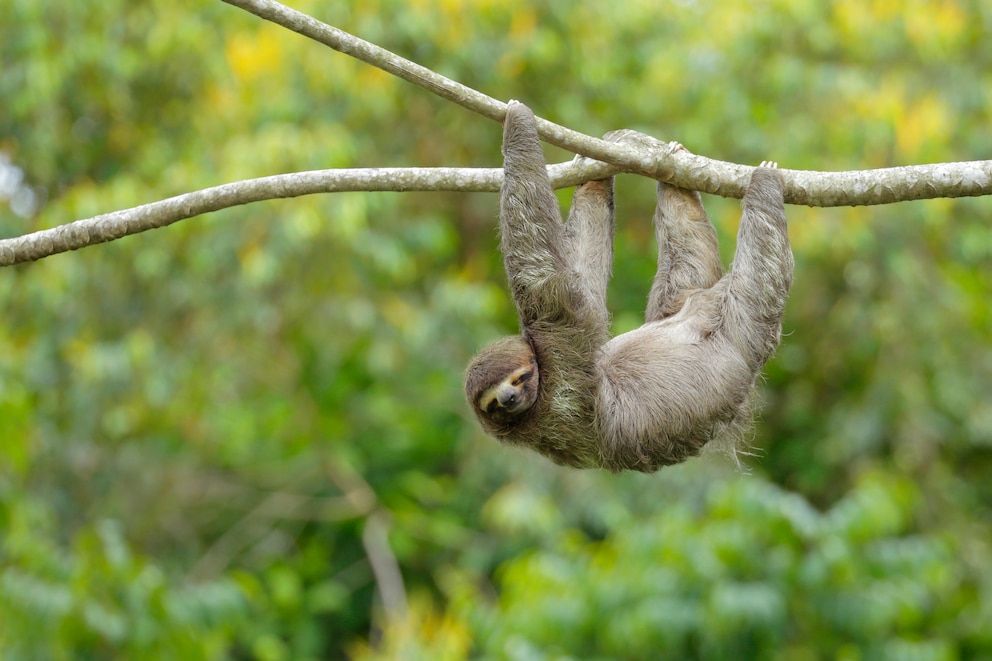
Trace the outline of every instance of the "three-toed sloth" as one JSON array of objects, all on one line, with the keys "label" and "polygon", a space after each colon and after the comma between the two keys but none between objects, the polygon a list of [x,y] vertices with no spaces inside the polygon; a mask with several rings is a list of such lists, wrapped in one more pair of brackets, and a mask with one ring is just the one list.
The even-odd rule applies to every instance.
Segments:
[{"label": "three-toed sloth", "polygon": [[[761,369],[780,342],[782,314],[794,271],[784,210],[782,177],[773,164],[754,169],[742,202],[743,212],[732,269],[724,275],[717,248],[717,239],[697,193],[659,182],[654,222],[658,246],[658,267],[649,296],[644,325],[610,340],[606,293],[612,269],[614,220],[613,180],[590,181],[576,188],[567,222],[563,224],[545,166],[533,113],[523,104],[511,100],[506,113],[503,138],[504,170],[500,210],[501,246],[510,287],[519,315],[521,334],[495,341],[472,360],[466,372],[465,394],[485,431],[504,443],[528,447],[563,465],[649,472],[696,455],[709,440],[726,434],[737,435],[751,422],[750,395]],[[637,145],[665,146],[647,135],[625,130],[608,133],[603,139]],[[678,143],[668,143],[668,150],[682,149]]]}]

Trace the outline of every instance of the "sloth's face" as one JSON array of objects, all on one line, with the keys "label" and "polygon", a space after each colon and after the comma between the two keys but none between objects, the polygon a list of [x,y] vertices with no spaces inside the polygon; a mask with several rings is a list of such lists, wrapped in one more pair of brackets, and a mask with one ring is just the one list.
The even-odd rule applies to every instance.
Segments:
[{"label": "sloth's face", "polygon": [[521,336],[513,336],[498,340],[482,350],[470,364],[466,374],[465,390],[468,401],[480,419],[488,424],[490,431],[511,426],[534,405],[538,398],[540,381],[537,361],[533,349],[527,340]]},{"label": "sloth's face", "polygon": [[483,392],[476,403],[481,412],[489,416],[494,416],[500,410],[511,415],[516,415],[529,409],[536,402],[538,377],[536,365],[531,361],[528,365],[515,369],[498,382]]}]

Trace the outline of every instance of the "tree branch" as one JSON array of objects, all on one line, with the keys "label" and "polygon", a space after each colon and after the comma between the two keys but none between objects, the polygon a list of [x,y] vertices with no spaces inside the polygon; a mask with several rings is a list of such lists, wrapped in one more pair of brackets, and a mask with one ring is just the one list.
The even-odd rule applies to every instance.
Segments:
[{"label": "tree branch", "polygon": [[[256,201],[344,191],[498,191],[503,176],[500,169],[422,168],[323,170],[271,176],[217,186],[124,210],[104,214],[18,237],[0,240],[0,267],[18,264],[161,227],[195,216]],[[868,205],[944,197],[992,195],[992,161],[972,161],[833,173],[781,169],[786,181],[785,202],[820,207]],[[664,149],[650,149],[603,141],[538,118],[538,133],[548,142],[600,162],[569,162],[548,167],[554,187],[561,188],[623,172],[640,174],[684,187],[727,197],[742,197],[753,167],[711,159],[682,150],[670,154]],[[502,122],[505,104],[273,0],[223,0],[256,15],[379,68],[486,117]]]},{"label": "tree branch", "polygon": [[[290,198],[320,193],[392,191],[402,192],[431,191],[498,192],[502,179],[502,169],[448,168],[374,168],[322,170],[276,175],[221,185],[130,208],[96,216],[17,237],[0,239],[0,267],[38,260],[52,255],[118,239],[129,235],[167,226],[184,219],[219,210],[269,199]],[[553,184],[559,187],[573,186],[590,178],[602,178],[615,173],[617,169],[604,163],[579,163],[569,162],[549,167]]]},{"label": "tree branch", "polygon": [[388,519],[380,511],[370,515],[366,520],[362,535],[362,543],[374,575],[387,623],[401,621],[406,616],[408,607],[403,578],[398,561],[389,544],[388,535]]},{"label": "tree branch", "polygon": [[[854,206],[943,197],[992,195],[992,161],[976,161],[833,173],[782,169],[786,182],[785,198],[787,203],[814,206]],[[671,154],[660,151],[649,154],[626,145],[602,141],[537,117],[539,135],[545,141],[578,154],[617,166],[621,171],[640,174],[687,188],[728,197],[741,198],[749,178],[752,167],[707,158],[682,151]],[[222,0],[228,3],[392,74],[488,118],[502,122],[505,114],[505,104],[368,42],[273,0]]]},{"label": "tree branch", "polygon": [[[0,240],[0,267],[28,262],[169,225],[188,218],[223,209],[265,200],[338,192],[403,192],[426,191],[498,192],[502,181],[502,170],[497,168],[374,168],[360,169],[319,170],[271,176],[225,184],[19,236]],[[833,173],[782,170],[788,181],[786,203],[821,207],[883,204],[897,201],[992,194],[992,161],[976,161]],[[602,162],[570,161],[549,166],[549,175],[554,188],[571,187],[588,180],[604,178],[625,170]],[[822,176],[841,182],[836,190],[820,190],[818,197],[809,191]],[[741,171],[739,189],[729,196],[741,197],[751,167],[726,164]],[[674,155],[676,160],[708,160],[681,150]],[[641,163],[649,163],[654,156],[641,156]]]}]

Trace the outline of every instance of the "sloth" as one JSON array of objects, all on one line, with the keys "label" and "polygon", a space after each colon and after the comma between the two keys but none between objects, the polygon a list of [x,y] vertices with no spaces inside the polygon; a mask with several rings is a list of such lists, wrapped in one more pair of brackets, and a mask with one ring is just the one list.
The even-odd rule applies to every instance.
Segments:
[{"label": "sloth", "polygon": [[[614,207],[612,178],[584,183],[576,188],[567,222],[563,223],[547,173],[532,111],[521,102],[509,102],[503,132],[504,177],[500,203],[500,247],[521,330],[484,348],[470,363],[465,374],[465,395],[485,432],[506,444],[529,448],[564,466],[650,473],[698,454],[707,442],[725,436],[734,448],[751,421],[752,391],[759,373],[780,342],[782,316],[794,269],[783,203],[783,181],[773,162],[754,168],[742,202],[743,211],[732,268],[725,275],[719,259],[716,234],[696,192],[658,182],[654,224],[658,247],[658,267],[650,292],[643,326],[610,339],[606,294],[613,261]],[[604,140],[676,151],[684,148],[627,129],[606,134]]]}]

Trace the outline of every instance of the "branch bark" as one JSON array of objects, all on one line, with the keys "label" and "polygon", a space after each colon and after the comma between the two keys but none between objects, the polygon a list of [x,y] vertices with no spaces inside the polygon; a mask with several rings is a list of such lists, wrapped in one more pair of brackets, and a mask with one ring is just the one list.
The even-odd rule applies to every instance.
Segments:
[{"label": "branch bark", "polygon": [[[167,226],[184,219],[219,210],[269,199],[289,198],[321,193],[368,191],[443,191],[494,192],[499,190],[502,178],[502,169],[442,168],[377,168],[324,170],[277,175],[235,182],[188,193],[163,200],[92,217],[24,235],[0,240],[0,267],[33,261],[56,254],[118,239],[129,235]],[[582,164],[570,162],[549,168],[554,183],[559,187],[573,186],[591,177],[601,178],[613,173],[617,169],[604,163]]]}]

